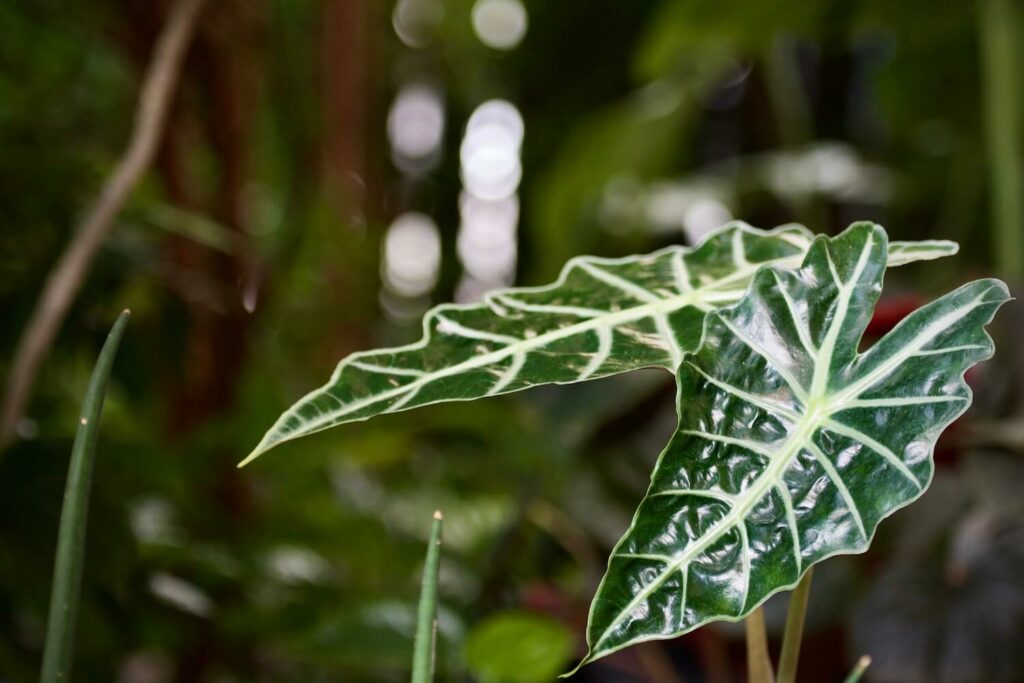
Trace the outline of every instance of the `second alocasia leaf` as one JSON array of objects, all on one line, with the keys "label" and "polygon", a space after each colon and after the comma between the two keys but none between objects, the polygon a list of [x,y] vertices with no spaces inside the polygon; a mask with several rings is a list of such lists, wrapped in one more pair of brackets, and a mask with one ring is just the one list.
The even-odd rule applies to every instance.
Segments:
[{"label": "second alocasia leaf", "polygon": [[605,577],[592,604],[588,630],[588,662],[639,641],[677,636],[711,620],[740,620],[771,594],[794,585],[809,566],[832,555],[865,551],[880,520],[920,496],[932,480],[932,453],[937,436],[970,404],[971,394],[962,377],[970,366],[992,355],[992,342],[983,328],[1009,296],[1004,283],[985,279],[968,284],[913,313],[867,351],[858,354],[858,345],[879,297],[888,254],[886,234],[876,226],[861,223],[834,239],[817,237],[799,270],[762,268],[739,304],[708,314],[700,345],[678,368],[678,430],[660,458],[632,524],[612,554]]},{"label": "second alocasia leaf", "polygon": [[[615,259],[580,257],[569,261],[556,283],[546,287],[505,289],[489,293],[480,304],[438,306],[425,316],[421,341],[401,347],[356,353],[342,360],[327,384],[300,399],[277,420],[245,462],[281,443],[349,422],[445,401],[468,400],[501,394],[544,384],[579,382],[655,365],[673,371],[683,354],[697,344],[706,312],[737,302],[760,266],[797,267],[812,241],[812,234],[803,226],[791,225],[765,231],[735,221],[714,232],[694,247],[673,246],[651,254]],[[888,256],[891,266],[955,254],[957,245],[948,241],[894,242]]]}]

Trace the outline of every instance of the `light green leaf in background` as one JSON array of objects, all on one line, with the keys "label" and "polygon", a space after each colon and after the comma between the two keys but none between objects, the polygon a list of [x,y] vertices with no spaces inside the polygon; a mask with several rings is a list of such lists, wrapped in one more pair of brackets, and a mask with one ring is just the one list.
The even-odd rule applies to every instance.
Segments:
[{"label": "light green leaf in background", "polygon": [[[759,267],[766,265],[792,269],[800,264],[813,238],[803,226],[790,225],[765,232],[737,222],[717,230],[693,248],[675,246],[647,255],[615,259],[580,257],[568,262],[557,281],[551,286],[502,290],[491,293],[478,305],[440,305],[425,316],[423,339],[405,347],[355,353],[341,362],[327,384],[302,398],[280,417],[242,464],[246,464],[279,443],[349,422],[445,401],[470,400],[552,383],[573,383],[646,367],[676,368],[684,353],[696,347],[706,313],[738,301]],[[956,253],[956,243],[933,241],[893,243],[890,255],[892,266]]]},{"label": "light green leaf in background", "polygon": [[738,305],[708,314],[700,346],[685,358],[677,373],[679,427],[656,465],[649,491],[613,554],[592,605],[588,627],[589,661],[644,640],[674,637],[713,620],[740,620],[775,592],[793,587],[811,565],[835,554],[864,552],[881,520],[920,496],[932,480],[934,443],[944,428],[967,409],[972,395],[962,378],[968,368],[991,355],[994,349],[984,327],[1009,296],[1004,283],[985,279],[965,285],[911,314],[871,348],[860,354],[857,348],[880,293],[889,250],[883,229],[860,223],[834,239],[817,237],[800,269],[762,268]]},{"label": "light green leaf in background", "polygon": [[575,637],[564,625],[548,617],[521,611],[509,610],[494,615],[484,620],[467,635],[464,655],[467,668],[479,683],[548,683],[558,674],[573,655]]}]

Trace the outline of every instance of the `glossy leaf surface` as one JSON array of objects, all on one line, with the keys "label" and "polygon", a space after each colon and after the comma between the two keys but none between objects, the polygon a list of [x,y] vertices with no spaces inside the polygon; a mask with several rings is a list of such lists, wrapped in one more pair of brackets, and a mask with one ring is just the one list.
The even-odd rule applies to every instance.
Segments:
[{"label": "glossy leaf surface", "polygon": [[[674,370],[684,353],[697,345],[706,313],[739,300],[757,269],[765,264],[791,268],[800,265],[813,236],[802,226],[784,226],[767,232],[736,222],[715,232],[693,248],[675,246],[647,255],[616,259],[583,257],[571,260],[553,285],[536,288],[521,288],[492,292],[478,305],[440,305],[425,316],[421,341],[404,347],[356,353],[342,360],[328,383],[304,397],[281,416],[243,464],[280,443],[341,424],[439,402],[481,398],[550,383],[572,383],[655,365]],[[893,265],[942,257],[957,252],[956,243],[941,241],[895,243],[889,255]]]},{"label": "glossy leaf surface", "polygon": [[757,274],[747,295],[735,306],[708,314],[701,345],[684,359],[677,374],[679,426],[652,475],[652,484],[630,527],[612,554],[607,572],[592,605],[588,629],[589,661],[640,641],[677,636],[712,620],[739,620],[776,591],[793,587],[810,565],[833,555],[865,551],[880,520],[920,496],[932,479],[934,443],[942,430],[968,407],[972,396],[962,376],[969,367],[992,354],[992,343],[984,328],[1009,293],[997,279],[973,282],[914,312],[870,349],[858,354],[858,345],[880,294],[887,258],[887,239],[881,228],[862,223],[834,239],[817,237],[799,270],[763,269]]}]

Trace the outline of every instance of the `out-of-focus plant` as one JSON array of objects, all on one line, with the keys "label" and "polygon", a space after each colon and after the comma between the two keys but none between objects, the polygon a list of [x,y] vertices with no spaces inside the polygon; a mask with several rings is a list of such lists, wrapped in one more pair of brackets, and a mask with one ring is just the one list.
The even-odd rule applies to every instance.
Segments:
[{"label": "out-of-focus plant", "polygon": [[[983,328],[1010,295],[997,279],[972,282],[914,312],[869,349],[857,350],[878,298],[887,265],[953,252],[950,243],[893,244],[879,226],[862,222],[835,238],[811,238],[801,227],[764,232],[737,225],[722,228],[692,250],[673,248],[650,255],[616,260],[580,258],[569,263],[554,286],[493,292],[481,305],[439,307],[425,317],[423,340],[405,347],[356,354],[342,361],[327,385],[311,393],[282,415],[245,462],[280,443],[340,424],[441,401],[468,400],[543,384],[581,381],[646,366],[676,369],[678,427],[655,467],[650,489],[613,553],[590,610],[586,663],[642,641],[674,637],[714,620],[737,621],[749,616],[748,636],[753,643],[764,629],[757,608],[772,594],[795,586],[813,564],[833,556],[866,551],[880,521],[919,497],[931,482],[935,439],[972,401],[962,377],[969,367],[993,354],[992,342]],[[769,681],[771,674],[764,647],[751,649],[752,677]],[[795,672],[795,655],[789,655],[787,678]]]},{"label": "out-of-focus plant", "polygon": [[1024,280],[1024,191],[1024,165],[1022,155],[1020,130],[1024,122],[1021,112],[1019,63],[1020,21],[1019,7],[1008,0],[985,0],[979,3],[984,87],[988,151],[991,174],[991,211],[994,226],[993,255],[999,271],[1004,277],[1017,281]]},{"label": "out-of-focus plant", "polygon": [[506,610],[491,616],[475,626],[467,636],[465,646],[465,660],[468,669],[480,683],[544,683],[555,678],[573,652],[574,640],[570,631],[563,625],[549,617],[518,610]]},{"label": "out-of-focus plant", "polygon": [[847,677],[843,683],[858,683],[871,663],[871,658],[866,655],[860,658],[854,668]]},{"label": "out-of-focus plant", "polygon": [[[1024,464],[1017,455],[981,450],[963,455],[956,470],[939,471],[927,497],[898,518],[889,530],[892,550],[878,569],[878,577],[850,615],[851,647],[872,654],[872,672],[878,680],[917,683],[942,680],[1014,681],[1024,666],[1024,654],[1013,646],[1019,641],[1024,610],[1024,588],[1018,579],[1024,572],[1024,502],[1019,494],[1024,483]],[[990,656],[993,651],[1004,652],[1000,657]]]}]

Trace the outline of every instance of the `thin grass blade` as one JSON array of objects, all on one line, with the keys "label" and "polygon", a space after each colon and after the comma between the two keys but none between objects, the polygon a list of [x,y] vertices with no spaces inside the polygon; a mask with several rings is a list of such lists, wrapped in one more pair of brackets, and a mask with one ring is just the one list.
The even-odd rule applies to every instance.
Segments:
[{"label": "thin grass blade", "polygon": [[73,656],[75,627],[78,609],[90,490],[99,426],[108,380],[116,353],[129,318],[129,311],[125,310],[116,321],[100,353],[84,397],[77,431],[73,446],[61,515],[42,671],[40,683],[55,683],[69,680]]},{"label": "thin grass blade", "polygon": [[871,663],[871,656],[863,655],[854,668],[845,680],[844,683],[858,683],[866,670]]},{"label": "thin grass blade", "polygon": [[415,639],[413,665],[411,683],[430,683],[433,679],[436,642],[438,578],[440,559],[441,535],[443,520],[441,512],[434,512],[434,519],[428,546],[421,590]]}]

